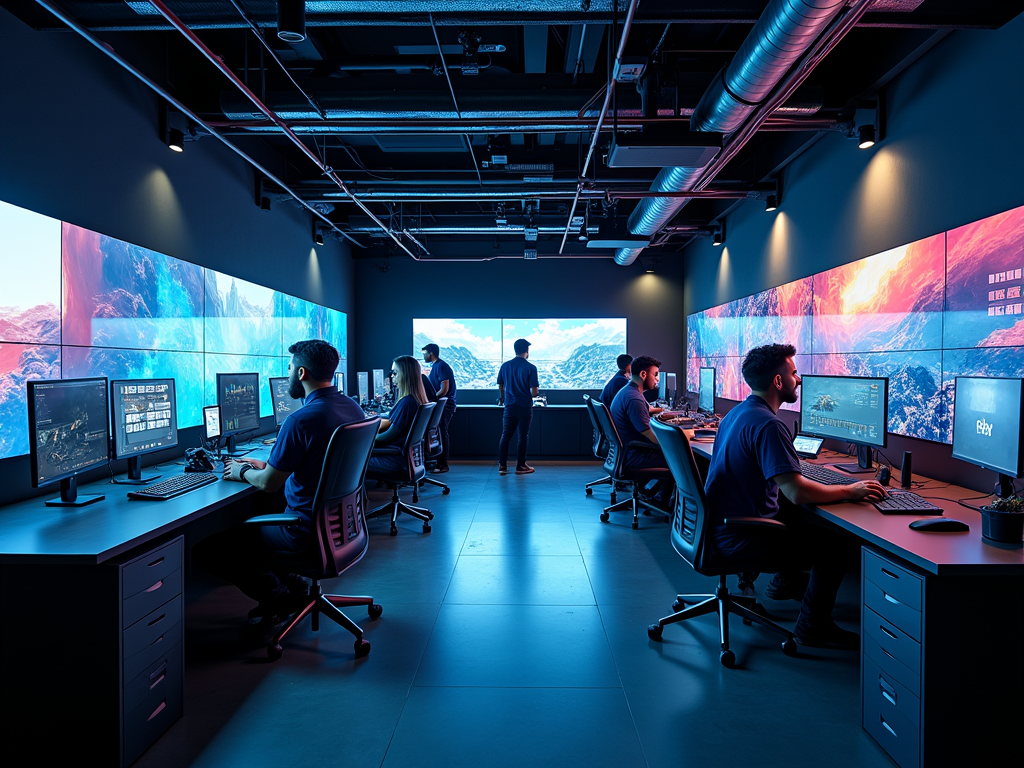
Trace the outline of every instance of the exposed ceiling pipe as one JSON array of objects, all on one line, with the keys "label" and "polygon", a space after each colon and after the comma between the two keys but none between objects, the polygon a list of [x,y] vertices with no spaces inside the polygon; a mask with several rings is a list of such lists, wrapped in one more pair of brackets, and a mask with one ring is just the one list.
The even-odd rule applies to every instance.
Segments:
[{"label": "exposed ceiling pipe", "polygon": [[151,3],[169,23],[184,36],[218,69],[245,94],[260,111],[279,126],[292,143],[320,168],[324,175],[334,181],[349,198],[354,203],[383,229],[402,250],[415,260],[420,260],[372,211],[350,191],[333,169],[326,165],[320,157],[302,142],[273,111],[264,105],[261,101],[230,68],[227,64],[202,42],[189,27],[182,22],[166,5],[162,0],[150,0]]},{"label": "exposed ceiling pipe", "polygon": [[110,46],[68,14],[61,8],[48,0],[35,0],[39,5],[47,10],[72,30],[132,75],[214,137],[289,195],[300,205],[326,224],[330,229],[360,248],[367,247],[351,237],[323,214],[304,200],[279,178],[256,160],[229,141],[217,130],[169,92],[122,57]]},{"label": "exposed ceiling pipe", "polygon": [[[603,103],[580,174],[577,189],[568,217],[558,253],[562,253],[565,247],[572,221],[590,162],[598,141],[602,125],[611,103],[615,88],[616,81],[611,77],[606,88]],[[615,59],[615,64],[612,71],[616,70],[621,60],[633,21],[639,0],[630,0]],[[614,28],[609,28],[609,39],[614,33]]]},{"label": "exposed ceiling pipe", "polygon": [[[681,192],[703,189],[751,138],[769,114],[795,91],[822,59],[855,26],[873,0],[815,0],[772,0],[740,49],[748,58],[736,58],[727,68],[724,81],[740,92],[723,97],[718,78],[698,105],[696,113],[704,130],[737,130],[727,140],[722,152],[704,169],[670,167],[661,169],[652,186],[652,191]],[[629,217],[627,227],[632,234],[653,235],[666,225],[687,202],[685,198],[655,198],[641,201]],[[623,266],[632,264],[644,249],[624,248],[616,252],[614,261]],[[747,118],[738,125],[730,106]],[[747,107],[759,94],[762,101],[752,109]]]},{"label": "exposed ceiling pipe", "polygon": [[[358,194],[362,200],[377,200],[387,202],[464,202],[524,200],[569,200],[575,196],[575,187],[568,187],[557,190],[501,189],[439,189],[434,187],[426,190],[360,189]],[[657,197],[665,197],[721,199],[763,199],[767,193],[759,190],[738,189],[704,190],[697,192],[661,192],[646,190],[583,189],[579,199],[592,200],[615,199],[641,199]],[[340,191],[329,190],[322,192],[306,192],[306,199],[312,202],[336,202],[344,195]]]}]

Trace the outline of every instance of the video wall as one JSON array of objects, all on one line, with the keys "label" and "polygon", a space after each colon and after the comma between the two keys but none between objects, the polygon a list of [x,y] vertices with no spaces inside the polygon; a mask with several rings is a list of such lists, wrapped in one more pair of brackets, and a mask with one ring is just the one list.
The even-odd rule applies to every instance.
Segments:
[{"label": "video wall", "polygon": [[175,378],[179,429],[200,425],[202,406],[216,402],[215,384],[217,372],[258,372],[261,377],[261,417],[273,414],[266,378],[287,375],[289,345],[301,339],[318,338],[331,342],[344,358],[347,347],[347,314],[20,208],[0,201],[0,264],[4,265],[0,285],[0,459],[28,453],[26,380],[104,376],[111,378]]},{"label": "video wall", "polygon": [[716,396],[742,401],[751,392],[741,377],[742,358],[750,348],[769,343],[790,343],[797,348],[796,364],[801,373],[889,377],[889,432],[940,442],[951,442],[954,380],[957,375],[1024,377],[1024,211],[1022,207],[688,316],[687,389],[697,390],[699,366],[716,367]]},{"label": "video wall", "polygon": [[497,389],[497,372],[503,362],[515,356],[513,344],[517,338],[524,338],[531,342],[529,360],[537,366],[540,389],[601,389],[616,369],[615,358],[626,351],[626,318],[556,319],[413,319],[413,354],[420,358],[422,346],[435,342],[440,348],[440,357],[452,366],[458,389]]}]

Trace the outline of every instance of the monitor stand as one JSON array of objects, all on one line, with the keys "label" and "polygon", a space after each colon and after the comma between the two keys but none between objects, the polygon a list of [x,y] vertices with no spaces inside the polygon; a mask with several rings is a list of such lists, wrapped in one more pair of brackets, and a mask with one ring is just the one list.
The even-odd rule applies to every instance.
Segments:
[{"label": "monitor stand", "polygon": [[831,465],[838,469],[851,474],[859,474],[872,473],[875,471],[872,465],[871,447],[866,445],[857,445],[857,463],[835,463]]},{"label": "monitor stand", "polygon": [[126,479],[116,481],[120,484],[145,485],[160,477],[160,473],[143,477],[141,473],[140,460],[140,456],[133,456],[128,459],[128,467]]},{"label": "monitor stand", "polygon": [[60,480],[60,485],[61,497],[44,501],[46,506],[64,506],[79,507],[91,504],[105,499],[105,495],[85,495],[79,496],[77,492],[77,482],[75,477],[71,477]]},{"label": "monitor stand", "polygon": [[228,435],[227,440],[226,450],[223,455],[227,457],[236,458],[244,456],[248,454],[250,450],[237,451],[236,435]]},{"label": "monitor stand", "polygon": [[1014,492],[1014,487],[1010,476],[1002,473],[998,473],[998,480],[995,487],[995,496],[1002,498],[1008,498],[1012,496]]}]

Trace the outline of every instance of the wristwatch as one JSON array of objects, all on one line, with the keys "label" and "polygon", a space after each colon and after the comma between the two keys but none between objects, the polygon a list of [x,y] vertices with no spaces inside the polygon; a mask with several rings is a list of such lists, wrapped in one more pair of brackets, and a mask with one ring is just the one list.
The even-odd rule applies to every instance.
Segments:
[{"label": "wristwatch", "polygon": [[254,469],[253,465],[246,463],[246,465],[240,470],[239,475],[239,480],[244,480],[245,475],[248,470]]}]

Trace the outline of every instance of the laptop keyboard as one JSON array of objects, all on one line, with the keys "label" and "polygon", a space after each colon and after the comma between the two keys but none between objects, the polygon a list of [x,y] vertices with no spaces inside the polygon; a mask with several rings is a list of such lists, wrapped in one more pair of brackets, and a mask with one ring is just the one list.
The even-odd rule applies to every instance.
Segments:
[{"label": "laptop keyboard", "polygon": [[858,482],[858,480],[842,473],[828,468],[822,465],[801,461],[801,474],[807,478],[826,485],[849,485]]}]

